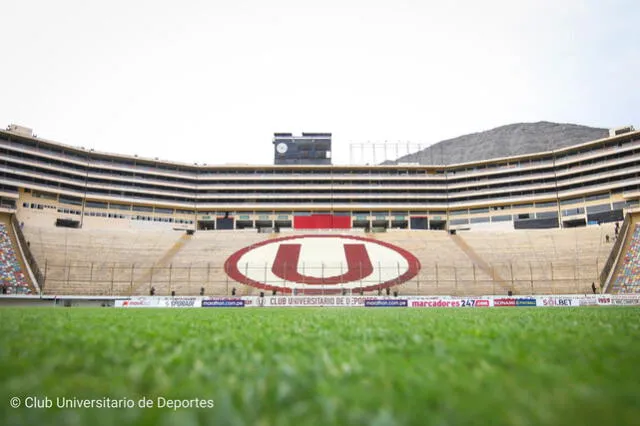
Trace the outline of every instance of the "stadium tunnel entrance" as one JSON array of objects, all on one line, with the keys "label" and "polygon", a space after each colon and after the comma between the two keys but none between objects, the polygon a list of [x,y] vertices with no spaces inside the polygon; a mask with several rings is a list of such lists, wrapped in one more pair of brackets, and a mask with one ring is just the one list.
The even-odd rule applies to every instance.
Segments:
[{"label": "stadium tunnel entrance", "polygon": [[214,230],[216,229],[214,220],[199,220],[197,223],[197,229],[200,230]]},{"label": "stadium tunnel entrance", "polygon": [[563,227],[566,228],[582,227],[586,226],[586,220],[583,218],[579,218],[581,219],[577,219],[567,220],[563,221]]},{"label": "stadium tunnel entrance", "polygon": [[443,220],[432,220],[430,221],[429,222],[429,229],[434,230],[445,230],[447,222]]}]

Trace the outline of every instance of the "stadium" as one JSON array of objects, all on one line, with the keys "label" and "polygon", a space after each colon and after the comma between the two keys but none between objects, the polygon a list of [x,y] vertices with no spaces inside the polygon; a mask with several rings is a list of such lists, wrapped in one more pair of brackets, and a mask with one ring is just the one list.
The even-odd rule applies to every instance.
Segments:
[{"label": "stadium", "polygon": [[[592,294],[592,284],[611,293],[638,291],[629,268],[612,262],[636,246],[634,210],[640,204],[640,188],[637,175],[640,162],[640,133],[629,127],[611,131],[611,136],[548,152],[451,165],[419,165],[336,166],[325,164],[277,164],[272,166],[226,165],[222,166],[190,165],[89,151],[34,137],[30,129],[13,125],[0,133],[2,180],[0,201],[4,214],[5,245],[17,248],[15,279],[3,282],[3,294],[27,292],[53,296],[117,296],[172,295],[253,296],[265,291],[286,294],[346,294],[375,295],[382,290],[407,295]],[[276,134],[276,138],[290,141],[290,134]],[[322,138],[324,134],[308,134],[308,138]]]},{"label": "stadium", "polygon": [[[240,424],[469,424],[495,418],[500,424],[563,424],[566,418],[630,425],[640,412],[625,400],[637,390],[637,372],[628,352],[617,352],[618,369],[602,360],[637,337],[637,308],[610,305],[640,305],[639,257],[640,241],[640,132],[629,126],[610,130],[606,137],[533,153],[456,163],[425,164],[419,161],[371,165],[334,165],[329,161],[330,133],[274,134],[274,165],[222,165],[186,164],[84,149],[37,137],[30,128],[12,125],[0,132],[0,231],[2,304],[17,307],[0,309],[3,339],[0,360],[15,369],[2,372],[3,396],[42,410],[39,415],[3,407],[0,416],[8,425],[34,421],[156,424],[170,414],[173,422]],[[69,408],[136,408],[145,395],[154,397],[156,411],[67,414]],[[584,388],[561,389],[560,383],[589,374],[602,361],[609,381],[584,383]],[[501,397],[491,402],[471,402],[482,393],[481,385],[462,386],[466,373]],[[60,349],[31,373],[19,359],[45,356],[43,346]],[[67,309],[61,307],[182,308],[270,308],[274,309]],[[582,326],[598,329],[603,343],[595,350]],[[554,356],[582,359],[561,374]],[[383,389],[378,397],[363,395],[362,382]],[[43,413],[57,403],[54,394],[65,402],[52,414]],[[208,382],[219,388],[200,401]],[[514,306],[528,309],[446,309]],[[429,421],[416,419],[425,409],[433,414]],[[476,349],[494,361],[477,361]],[[39,373],[53,380],[41,386]],[[499,404],[512,395],[515,399],[504,407]],[[114,375],[106,365],[119,365]],[[613,328],[603,332],[602,320]],[[50,346],[30,345],[43,340]]]}]

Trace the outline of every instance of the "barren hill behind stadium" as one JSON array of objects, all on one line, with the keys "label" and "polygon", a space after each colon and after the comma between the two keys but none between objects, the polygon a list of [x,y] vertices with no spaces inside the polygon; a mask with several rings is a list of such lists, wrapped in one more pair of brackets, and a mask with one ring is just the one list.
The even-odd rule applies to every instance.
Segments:
[{"label": "barren hill behind stadium", "polygon": [[416,163],[424,165],[436,165],[464,163],[548,151],[607,137],[609,133],[608,129],[591,127],[573,124],[545,122],[533,123],[519,123],[502,126],[486,131],[466,135],[442,141],[415,153],[403,156],[394,161],[387,161],[381,164]]}]

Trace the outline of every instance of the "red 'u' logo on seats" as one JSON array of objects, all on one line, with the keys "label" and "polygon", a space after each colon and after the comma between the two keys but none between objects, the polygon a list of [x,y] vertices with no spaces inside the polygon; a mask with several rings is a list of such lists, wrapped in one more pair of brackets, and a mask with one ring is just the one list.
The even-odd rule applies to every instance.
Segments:
[{"label": "red 'u' logo on seats", "polygon": [[353,292],[374,290],[400,284],[416,276],[421,267],[418,259],[406,250],[383,241],[347,235],[299,235],[267,240],[241,249],[231,255],[225,262],[225,271],[233,280],[258,288],[290,293],[295,289],[308,294],[312,292],[335,293],[348,289]]},{"label": "red 'u' logo on seats", "polygon": [[301,247],[301,244],[280,244],[272,268],[272,272],[277,276],[283,279],[298,283],[311,284],[335,284],[361,280],[370,275],[373,271],[373,267],[364,244],[343,244],[346,261],[347,271],[341,275],[325,277],[316,277],[301,274],[298,270]]}]

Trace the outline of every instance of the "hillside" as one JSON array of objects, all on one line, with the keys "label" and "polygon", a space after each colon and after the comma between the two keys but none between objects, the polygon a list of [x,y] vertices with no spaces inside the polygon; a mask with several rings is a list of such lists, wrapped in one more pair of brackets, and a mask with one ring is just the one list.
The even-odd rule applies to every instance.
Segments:
[{"label": "hillside", "polygon": [[551,150],[608,137],[608,129],[600,128],[594,128],[581,125],[545,122],[521,123],[506,125],[486,131],[470,134],[439,142],[416,153],[404,156],[395,161],[388,161],[382,164],[411,163],[419,163],[425,165],[436,164],[440,165],[462,163],[484,160],[493,158],[513,156]]}]

